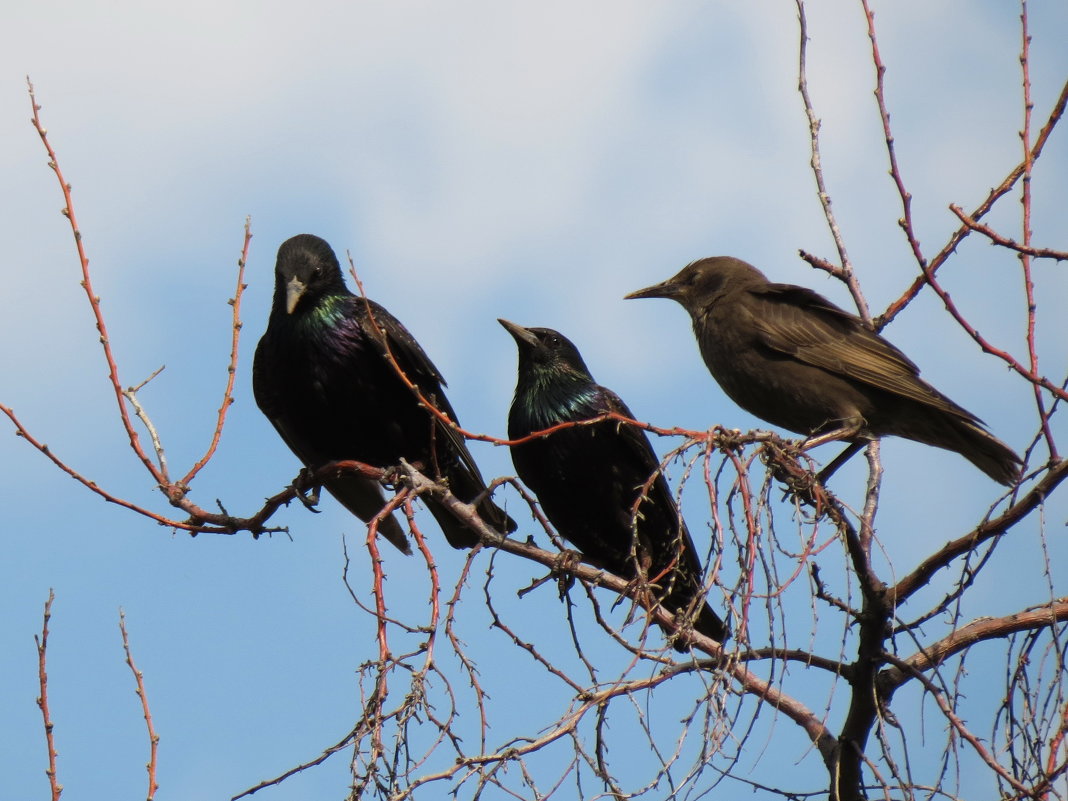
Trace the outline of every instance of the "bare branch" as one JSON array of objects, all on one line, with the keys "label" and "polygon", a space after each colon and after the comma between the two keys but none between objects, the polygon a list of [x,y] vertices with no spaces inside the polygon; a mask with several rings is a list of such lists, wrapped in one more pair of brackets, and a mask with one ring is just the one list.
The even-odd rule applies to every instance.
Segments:
[{"label": "bare branch", "polygon": [[38,673],[40,693],[37,703],[42,715],[48,755],[48,768],[45,773],[48,776],[51,794],[51,801],[59,801],[64,787],[58,782],[57,767],[57,755],[54,738],[54,725],[52,720],[48,702],[46,662],[46,655],[52,604],[54,600],[54,592],[50,589],[48,598],[45,604],[41,634],[35,637],[38,655]]},{"label": "bare branch", "polygon": [[124,613],[120,608],[119,623],[126,662],[135,678],[136,692],[141,702],[143,715],[145,721],[150,744],[150,759],[146,766],[148,774],[148,788],[147,797],[148,801],[152,801],[159,787],[156,779],[159,737],[155,730],[142,674],[135,665],[130,648]]}]

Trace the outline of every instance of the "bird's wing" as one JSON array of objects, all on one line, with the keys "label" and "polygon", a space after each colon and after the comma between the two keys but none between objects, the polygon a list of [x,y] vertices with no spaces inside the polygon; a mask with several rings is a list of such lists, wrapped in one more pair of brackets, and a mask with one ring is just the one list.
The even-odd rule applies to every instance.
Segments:
[{"label": "bird's wing", "polygon": [[[695,544],[681,515],[659,461],[644,430],[637,426],[618,423],[619,435],[616,441],[625,449],[625,453],[616,452],[614,460],[620,469],[625,471],[628,465],[640,467],[636,473],[644,480],[656,474],[648,490],[649,501],[663,514],[678,516],[678,541],[671,547],[678,548],[678,555],[690,580],[700,585],[702,569]],[[612,391],[602,387],[603,410],[617,413],[632,419],[637,419],[621,398]]]},{"label": "bird's wing", "polygon": [[[639,427],[621,423],[617,423],[620,439],[627,447],[633,462],[640,465],[642,475],[647,478],[660,470],[660,464],[649,442],[644,430]],[[615,393],[607,388],[601,387],[600,401],[603,407],[600,411],[613,412],[637,420],[625,402]]]},{"label": "bird's wing", "polygon": [[[422,387],[422,382],[430,382],[447,387],[446,381],[416,340],[399,320],[378,303],[355,295],[352,300],[355,307],[356,316],[370,341],[376,343],[385,358],[387,353],[386,346],[410,380]],[[377,329],[370,323],[372,315]]]},{"label": "bird's wing", "polygon": [[[434,406],[451,420],[457,423],[457,416],[443,390],[447,384],[443,376],[404,325],[379,304],[361,297],[353,297],[357,308],[364,311],[358,317],[370,341],[374,342],[387,362],[391,356],[407,377]],[[454,428],[443,423],[435,418],[439,431],[447,437],[466,469],[483,484],[479,470],[466,446],[466,441]],[[374,319],[374,326],[370,320],[372,314]]]},{"label": "bird's wing", "polygon": [[902,351],[864,326],[858,317],[843,310],[813,291],[802,287],[780,284],[770,284],[751,293],[760,300],[753,322],[765,346],[800,361],[970,420],[978,419],[919,378],[919,369]]},{"label": "bird's wing", "polygon": [[[619,435],[617,440],[625,450],[625,454],[617,452],[615,460],[620,463],[620,468],[625,470],[628,465],[639,468],[634,473],[641,476],[643,481],[653,475],[657,474],[649,489],[649,495],[652,501],[664,509],[676,509],[676,504],[661,468],[660,462],[655,453],[644,430],[638,426],[616,423]],[[602,411],[614,412],[632,419],[637,420],[625,402],[611,390],[601,387]],[[691,551],[696,553],[685,524],[680,517],[683,536]]]}]

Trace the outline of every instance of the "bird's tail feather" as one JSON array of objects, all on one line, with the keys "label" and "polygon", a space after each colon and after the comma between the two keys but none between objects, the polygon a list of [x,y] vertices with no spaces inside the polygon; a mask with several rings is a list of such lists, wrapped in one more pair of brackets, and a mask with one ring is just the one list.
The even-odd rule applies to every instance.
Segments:
[{"label": "bird's tail feather", "polygon": [[984,429],[972,423],[963,422],[959,424],[959,434],[965,445],[957,450],[977,467],[997,482],[1010,487],[1019,481],[1022,461],[1014,451]]},{"label": "bird's tail feather", "polygon": [[[449,542],[455,548],[471,548],[479,541],[478,536],[439,503],[428,499],[428,506]],[[447,478],[451,492],[460,500],[469,503],[486,489],[480,477],[472,475],[467,469],[452,471]],[[487,525],[504,533],[510,533],[516,530],[517,524],[487,496],[479,503],[477,510],[480,516]]]},{"label": "bird's tail feather", "polygon": [[992,479],[1003,485],[1012,486],[1019,480],[1022,461],[1010,447],[996,438],[976,422],[947,414],[939,420],[934,420],[915,431],[901,432],[903,436],[930,445],[959,453]]},{"label": "bird's tail feather", "polygon": [[[353,475],[341,474],[323,483],[326,489],[348,510],[365,522],[372,520],[382,509],[385,504],[385,499],[380,485],[376,482]],[[407,555],[411,555],[411,548],[405,533],[392,514],[379,521],[378,532],[402,552]]]},{"label": "bird's tail feather", "polygon": [[728,636],[728,630],[723,620],[705,602],[702,606],[694,622],[694,629],[700,633],[720,643],[724,642]]}]

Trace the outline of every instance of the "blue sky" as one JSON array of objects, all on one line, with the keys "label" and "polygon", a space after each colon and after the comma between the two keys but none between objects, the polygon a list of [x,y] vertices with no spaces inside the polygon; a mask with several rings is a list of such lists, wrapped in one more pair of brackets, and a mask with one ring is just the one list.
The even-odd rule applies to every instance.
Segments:
[{"label": "blue sky", "polygon": [[[275,250],[291,234],[314,232],[354,258],[368,293],[404,321],[448,378],[451,399],[467,428],[502,435],[514,383],[515,345],[494,319],[559,328],[577,344],[598,380],[619,392],[639,417],[664,425],[753,427],[760,424],[727,401],[699,361],[683,311],[666,302],[622,302],[622,294],[665,278],[696,257],[721,254],[743,257],[779,280],[807,284],[846,305],[846,293],[796,258],[798,248],[833,257],[808,166],[808,134],[796,85],[797,24],[794,3],[353,3],[343,8],[315,1],[299,4],[19,3],[5,11],[0,51],[0,222],[7,251],[0,335],[0,400],[68,462],[119,495],[166,511],[150,480],[124,446],[56,185],[29,119],[24,75],[32,77],[74,201],[126,385],[167,368],[142,394],[174,465],[187,465],[205,449],[226,376],[231,297],[244,217],[251,214],[253,233],[236,399],[219,454],[193,487],[196,500],[246,514],[292,479],[298,466],[252,402],[249,366],[269,308]],[[2,659],[0,797],[25,798],[45,792],[33,641],[48,588],[56,590],[49,668],[62,780],[73,798],[107,798],[143,792],[146,743],[117,631],[117,609],[123,607],[161,736],[160,799],[226,798],[315,754],[346,732],[358,713],[354,668],[374,655],[371,620],[353,606],[341,580],[343,535],[363,576],[367,574],[359,526],[330,500],[316,517],[295,506],[279,514],[293,538],[185,537],[100,502],[12,436],[0,436]],[[876,3],[895,134],[921,241],[933,253],[957,225],[946,205],[974,206],[1019,160],[1018,6],[1002,2]],[[895,220],[901,214],[882,148],[865,27],[858,3],[835,0],[810,7],[810,87],[822,124],[826,176],[850,252],[873,308],[880,310],[910,282],[916,270]],[[954,455],[894,441],[884,445],[886,550],[900,571],[936,544],[967,530],[997,494],[993,484]],[[925,295],[886,332],[942,390],[985,419],[997,435],[1020,450],[1031,436],[1031,393],[978,348]],[[1022,297],[1014,262],[972,237],[945,275],[954,297],[990,336],[1022,356]],[[1039,0],[1031,3],[1036,129],[1068,76],[1068,6]],[[1060,130],[1034,176],[1036,242],[1062,250],[1068,147]],[[1068,293],[1063,266],[1038,262],[1044,371],[1057,380],[1067,360],[1062,310]],[[518,604],[509,599],[536,571],[497,563],[503,575],[502,602],[550,647],[567,637],[562,611],[547,588]],[[487,680],[505,698],[528,671],[473,602],[464,635],[484,654]],[[261,798],[343,797],[349,765],[343,754]],[[419,564],[389,554],[390,581],[425,598]],[[777,723],[775,754],[793,764],[807,747],[789,723]],[[473,450],[487,477],[512,472],[505,450],[477,444]],[[502,743],[539,715],[519,699],[494,735]],[[1009,603],[990,586],[983,614],[1006,612],[1043,599],[1024,588]],[[1033,547],[1003,552],[1009,577],[1041,569]],[[1008,198],[991,220],[1018,238],[1018,204]],[[1052,528],[1066,517],[1062,499],[1049,511]],[[443,570],[454,575],[462,560],[443,552]]]}]

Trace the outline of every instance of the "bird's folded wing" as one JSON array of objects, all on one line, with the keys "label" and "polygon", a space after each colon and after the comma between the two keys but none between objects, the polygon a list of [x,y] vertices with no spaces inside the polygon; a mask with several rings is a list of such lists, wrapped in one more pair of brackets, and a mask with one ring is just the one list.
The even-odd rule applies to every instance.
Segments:
[{"label": "bird's folded wing", "polygon": [[[447,385],[445,379],[415,339],[401,323],[379,304],[368,300],[367,303],[374,318],[374,327],[367,317],[361,318],[369,339],[379,347],[384,359],[392,357],[408,379],[417,386],[425,398],[455,423],[457,415],[441,389]],[[455,451],[468,471],[483,484],[481,474],[466,446],[466,440],[453,428],[436,419],[439,431],[445,435],[455,447]],[[365,303],[363,298],[357,298],[357,304]]]},{"label": "bird's folded wing", "polygon": [[790,285],[770,284],[766,289],[753,293],[763,301],[753,320],[765,346],[805,363],[973,421],[979,420],[920,379],[918,367],[897,348],[864,326],[859,318],[839,308],[811,290]]}]

